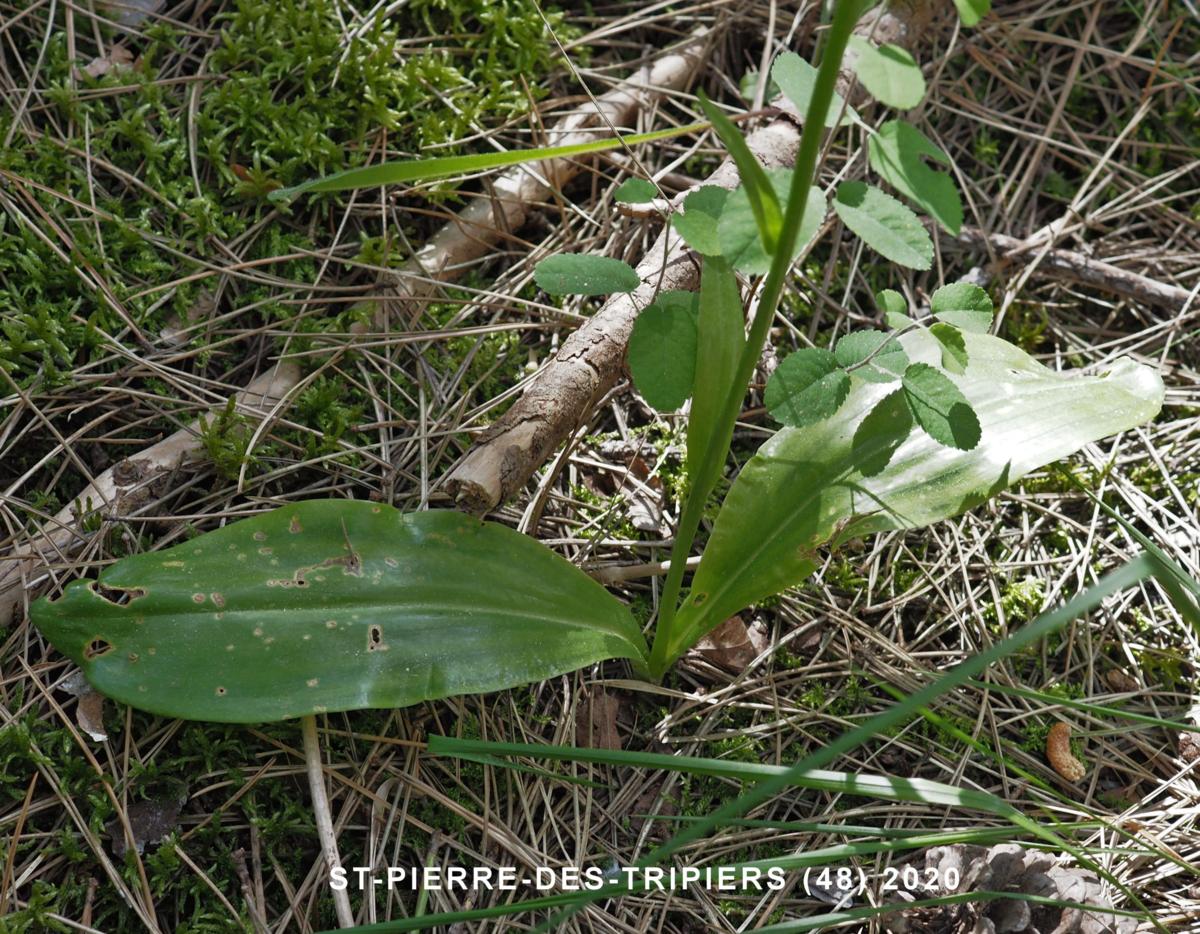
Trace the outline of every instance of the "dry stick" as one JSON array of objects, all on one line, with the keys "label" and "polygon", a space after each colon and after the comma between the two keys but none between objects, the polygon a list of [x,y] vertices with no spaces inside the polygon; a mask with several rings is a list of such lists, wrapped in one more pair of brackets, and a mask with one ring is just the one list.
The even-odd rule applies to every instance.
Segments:
[{"label": "dry stick", "polygon": [[[1194,299],[1195,293],[1072,251],[1057,248],[1046,251],[1031,273],[1042,277],[1075,282],[1132,299],[1145,304],[1163,307],[1181,314]],[[1042,246],[1035,236],[1024,240],[997,233],[989,233],[970,227],[962,229],[956,244],[973,247],[982,247],[994,253],[999,263],[1005,265],[1022,260],[1031,252],[1040,250]]]},{"label": "dry stick", "polygon": [[[534,167],[517,167],[493,182],[494,197],[479,197],[445,224],[418,254],[394,272],[376,313],[376,325],[382,330],[392,312],[400,310],[410,316],[435,294],[436,284],[455,280],[473,262],[494,248],[505,232],[523,224],[530,210],[581,171],[584,162],[551,159]],[[45,579],[39,570],[78,551],[91,537],[80,528],[80,518],[89,511],[88,502],[104,508],[104,515],[121,516],[150,503],[173,471],[200,454],[199,421],[145,450],[119,462],[98,477],[21,552],[3,558],[9,565],[0,571],[0,627],[7,624],[27,591]],[[556,124],[549,134],[552,146],[590,141],[608,133],[608,125],[628,125],[670,91],[686,88],[711,39],[702,29],[681,46],[646,65],[597,100],[600,111],[590,104]],[[296,364],[285,361],[236,395],[239,412],[257,418],[271,417],[301,380]]]},{"label": "dry stick", "polygon": [[[644,284],[633,293],[613,295],[589,321],[571,334],[517,402],[483,434],[473,449],[446,477],[446,486],[461,507],[481,515],[521,490],[532,474],[589,415],[597,401],[612,387],[623,372],[626,347],[635,319],[659,289],[696,289],[700,267],[686,245],[668,225],[637,270]],[[900,0],[885,10],[877,8],[866,13],[856,26],[856,33],[911,49],[931,22],[934,5],[923,0]],[[793,116],[786,114],[787,104],[781,100],[775,103],[786,113],[746,138],[751,151],[766,167],[790,167],[794,162],[800,134]],[[728,158],[703,184],[733,189],[740,182],[735,164]],[[853,98],[856,89],[849,54],[837,88],[844,98]]]},{"label": "dry stick", "polygon": [[[341,864],[325,781],[315,716],[310,714],[301,718],[306,769],[323,857],[330,873],[341,868]],[[349,928],[355,925],[348,894],[348,887],[331,887],[340,928]]]},{"label": "dry stick", "polygon": [[[83,520],[95,510],[107,519],[128,516],[145,507],[162,494],[170,476],[184,464],[197,456],[201,447],[201,418],[137,454],[121,460],[95,478],[73,501],[57,513],[42,532],[19,553],[6,559],[13,563],[0,574],[0,626],[8,623],[14,610],[22,604],[25,592],[45,580],[44,569],[57,561],[63,560],[82,548],[93,535],[82,528]],[[240,414],[253,418],[262,418],[299,378],[299,367],[285,361],[262,374],[234,396],[236,409]]]}]

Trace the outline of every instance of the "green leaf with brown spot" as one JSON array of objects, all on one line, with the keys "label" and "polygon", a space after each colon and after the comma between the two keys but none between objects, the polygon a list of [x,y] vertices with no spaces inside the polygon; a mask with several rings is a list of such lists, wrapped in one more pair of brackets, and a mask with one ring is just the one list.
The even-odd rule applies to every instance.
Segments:
[{"label": "green leaf with brown spot", "polygon": [[526,535],[449,510],[402,514],[390,506],[350,500],[310,500],[243,520],[166,550],[125,558],[93,580],[72,582],[60,598],[34,603],[32,621],[59,651],[79,665],[97,691],[133,706],[166,716],[225,722],[266,722],[322,711],[399,707],[452,695],[487,692],[538,681],[612,657],[645,660],[645,645],[639,628],[624,605],[569,562]]}]

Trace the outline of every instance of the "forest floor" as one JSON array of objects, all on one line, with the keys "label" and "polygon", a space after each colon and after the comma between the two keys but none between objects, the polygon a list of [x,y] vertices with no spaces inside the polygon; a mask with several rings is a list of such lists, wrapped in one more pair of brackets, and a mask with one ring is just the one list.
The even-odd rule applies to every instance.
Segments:
[{"label": "forest floor", "polygon": [[[379,159],[530,148],[548,127],[705,26],[705,62],[684,89],[662,94],[621,131],[643,131],[698,121],[697,89],[735,111],[752,109],[762,63],[784,48],[812,59],[819,5],[756,0],[538,8],[532,0],[185,0],[114,26],[119,4],[0,0],[0,575],[22,568],[0,631],[0,931],[316,931],[336,927],[295,721],[249,727],[168,720],[109,702],[102,710],[104,741],[89,739],[62,684],[73,668],[27,620],[29,603],[128,554],[164,547],[277,504],[315,496],[375,499],[408,510],[452,506],[444,477],[600,302],[548,297],[533,285],[532,265],[550,250],[590,251],[639,262],[660,231],[658,219],[622,216],[612,195],[636,164],[673,194],[708,176],[722,159],[710,132],[634,148],[634,156],[587,157],[579,174],[413,315],[372,316],[384,282],[465,203],[488,192],[480,178],[308,198],[281,209],[265,198],[274,188]],[[643,750],[755,763],[791,763],[920,685],[1094,582],[1141,550],[1125,522],[1200,576],[1200,24],[1192,0],[1002,3],[970,31],[940,10],[917,50],[930,90],[908,118],[950,155],[974,240],[940,239],[932,271],[914,274],[883,262],[836,226],[797,266],[772,341],[778,356],[878,321],[872,295],[893,287],[915,302],[976,268],[996,301],[999,333],[1052,367],[1102,369],[1121,355],[1158,367],[1168,388],[1159,418],[1028,477],[987,504],[924,531],[878,535],[829,555],[808,583],[742,615],[756,639],[748,651],[688,655],[659,687],[640,684],[616,661],[512,691],[318,718],[339,843],[346,865],[632,865],[653,842],[743,792],[744,782],[627,767],[561,764],[521,772],[427,754],[429,734]],[[1145,583],[997,667],[979,684],[837,761],[833,769],[934,780],[994,794],[1035,820],[1055,823],[1170,930],[1200,930],[1200,746],[1179,730],[1126,718],[1115,709],[1192,725],[1200,663],[1200,637],[1154,585]],[[567,456],[552,460],[491,518],[533,535],[585,569],[666,561],[683,478],[683,419],[655,414],[624,380],[588,415]],[[950,807],[790,789],[675,858],[696,865],[760,859],[847,842],[846,826],[877,828],[881,836],[1009,826],[1002,817]],[[739,931],[831,910],[795,880],[782,892],[642,894],[588,908],[567,929],[619,932]],[[124,509],[93,512],[34,564],[19,561],[98,475],[201,418],[198,445]],[[992,234],[1024,239],[1052,225],[1058,247],[1192,293],[1179,309],[1064,280],[1033,250],[1000,264]],[[351,892],[359,923],[503,903],[505,892]],[[225,402],[286,357],[300,374],[265,420]],[[1046,762],[1047,732],[1065,719],[1087,776],[1068,784]],[[729,474],[771,433],[756,391],[748,398]],[[866,176],[861,138],[830,149],[820,181]],[[659,581],[649,574],[614,585],[644,622],[652,616]],[[972,930],[971,908],[932,915],[927,930]],[[876,852],[853,860],[874,880],[908,856]],[[124,846],[124,824],[147,841],[143,853]],[[1137,911],[1126,892],[1109,888],[1114,905]],[[870,104],[861,113],[873,125],[889,115]]]}]

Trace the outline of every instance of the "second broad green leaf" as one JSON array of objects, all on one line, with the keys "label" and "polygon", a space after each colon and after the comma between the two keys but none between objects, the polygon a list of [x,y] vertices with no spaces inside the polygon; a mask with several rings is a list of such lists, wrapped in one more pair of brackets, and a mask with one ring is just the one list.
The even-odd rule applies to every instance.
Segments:
[{"label": "second broad green leaf", "polygon": [[899,119],[884,124],[868,141],[869,164],[884,180],[911,202],[922,208],[950,234],[957,236],[961,228],[963,217],[961,199],[953,178],[947,173],[930,168],[925,161],[926,157],[949,166],[950,160],[946,153],[910,124]]},{"label": "second broad green leaf", "polygon": [[966,451],[974,449],[982,436],[979,418],[963,393],[945,374],[935,367],[924,363],[914,363],[905,371],[902,381],[903,390],[915,422],[935,440],[944,445]]},{"label": "second broad green leaf", "polygon": [[660,294],[654,303],[640,313],[631,332],[628,348],[628,363],[635,385],[647,403],[657,410],[665,412],[677,410],[692,395],[697,353],[697,333],[698,295],[692,292],[674,291]]},{"label": "second broad green leaf", "polygon": [[933,255],[933,243],[917,216],[903,204],[877,188],[858,181],[846,181],[838,187],[833,207],[845,224],[874,250],[892,261],[914,269],[925,270],[931,267]]},{"label": "second broad green leaf", "polygon": [[961,374],[965,372],[969,357],[962,331],[947,323],[938,321],[932,324],[929,328],[930,332],[942,347],[942,358],[941,362],[944,369],[957,374]]},{"label": "second broad green leaf", "polygon": [[851,381],[849,376],[840,366],[834,354],[822,348],[804,348],[789,354],[779,365],[768,381],[764,393],[764,402],[768,410],[777,421],[792,427],[803,427],[829,418],[835,414],[848,395]]},{"label": "second broad green leaf", "polygon": [[623,203],[641,203],[650,201],[658,196],[658,188],[648,180],[636,177],[628,179],[619,186],[614,193],[614,200]]},{"label": "second broad green leaf", "polygon": [[628,609],[578,568],[529,536],[449,509],[403,514],[386,504],[339,499],[298,502],[214,530],[166,550],[130,556],[103,570],[98,580],[74,581],[59,598],[36,603],[32,621],[58,650],[78,664],[99,693],[163,716],[223,722],[266,722],[316,713],[372,708],[394,708],[465,693],[482,693],[522,685],[616,656],[646,663],[645,639]]},{"label": "second broad green leaf", "polygon": [[537,263],[534,274],[536,284],[546,292],[556,295],[574,294],[585,295],[600,295],[633,291],[642,283],[636,271],[627,263],[610,257],[588,254],[555,254]]},{"label": "second broad green leaf", "polygon": [[877,47],[863,37],[853,35],[849,41],[849,49],[856,54],[853,67],[861,83],[875,99],[888,106],[903,110],[915,107],[924,97],[926,86],[922,72],[910,53],[896,45],[886,44]]}]

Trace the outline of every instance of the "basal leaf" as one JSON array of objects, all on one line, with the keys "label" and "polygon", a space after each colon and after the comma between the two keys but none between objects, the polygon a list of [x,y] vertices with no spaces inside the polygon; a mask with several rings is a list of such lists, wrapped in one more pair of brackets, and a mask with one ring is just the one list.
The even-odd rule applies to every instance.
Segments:
[{"label": "basal leaf", "polygon": [[952,325],[942,322],[936,322],[929,327],[930,332],[938,341],[942,348],[942,367],[951,372],[960,374],[965,372],[968,361],[968,354],[962,331]]},{"label": "basal leaf", "polygon": [[853,375],[871,382],[894,382],[902,376],[909,362],[902,346],[894,336],[879,330],[867,329],[849,333],[840,338],[834,350],[834,355],[839,365],[846,368],[855,367]]},{"label": "basal leaf", "polygon": [[[1102,375],[1077,375],[1052,372],[1009,343],[989,335],[965,334],[972,367],[957,383],[980,421],[980,442],[969,452],[942,445],[897,412],[895,398],[876,414],[880,402],[896,392],[887,385],[856,382],[837,417],[801,429],[783,428],[767,442],[738,475],[719,514],[688,596],[677,618],[679,632],[667,657],[675,658],[705,632],[741,610],[803,580],[816,567],[815,550],[830,542],[890,529],[917,528],[959,514],[984,501],[1029,472],[1071,454],[1088,443],[1148,421],[1160,410],[1164,388],[1156,371],[1124,358],[1107,367]],[[942,350],[928,331],[916,330],[898,338],[912,361],[936,365]]]},{"label": "basal leaf", "polygon": [[658,196],[658,188],[651,182],[643,178],[632,177],[623,182],[614,193],[614,200],[623,203],[640,203],[650,201]]},{"label": "basal leaf", "polygon": [[857,181],[847,181],[838,186],[833,208],[845,224],[874,250],[894,262],[919,270],[929,269],[932,263],[933,251],[932,241],[916,215],[900,202],[879,189]]},{"label": "basal leaf", "polygon": [[876,47],[861,36],[851,36],[848,49],[856,54],[853,67],[861,83],[875,99],[888,106],[903,110],[915,107],[924,97],[926,87],[922,72],[910,53],[896,45],[886,44]]},{"label": "basal leaf", "polygon": [[634,269],[623,261],[608,257],[589,254],[555,254],[539,262],[535,268],[535,280],[538,286],[550,294],[561,295],[565,294],[598,295],[634,291],[642,282]]},{"label": "basal leaf", "polygon": [[692,395],[697,352],[698,314],[698,295],[691,292],[675,291],[661,293],[653,303],[640,313],[633,327],[628,346],[628,362],[635,385],[648,404],[660,411],[675,411]]},{"label": "basal leaf", "polygon": [[[783,94],[792,104],[801,118],[805,118],[808,112],[818,69],[793,52],[784,52],[777,57],[772,67],[771,76]],[[837,125],[845,107],[845,114],[840,121],[844,125],[859,119],[857,114],[852,107],[847,106],[843,98],[834,92],[825,120],[825,126],[831,128]]]},{"label": "basal leaf", "polygon": [[926,157],[949,166],[950,160],[946,153],[910,124],[899,119],[884,124],[868,141],[869,164],[882,178],[911,202],[922,208],[952,235],[957,236],[961,228],[963,216],[961,200],[956,184],[950,174],[933,169],[925,162]]},{"label": "basal leaf", "polygon": [[611,657],[645,660],[645,646],[638,626],[622,604],[574,566],[526,535],[446,509],[405,515],[385,504],[333,499],[299,502],[222,528],[166,550],[128,557],[102,572],[98,580],[72,582],[60,598],[34,603],[32,621],[58,650],[78,664],[96,689],[114,699],[161,715],[221,722],[263,722],[326,711],[398,707],[458,694],[487,692],[537,681]]},{"label": "basal leaf", "polygon": [[[718,233],[722,255],[739,271],[751,275],[764,275],[770,268],[771,256],[762,242],[748,197],[744,189],[740,187],[728,195],[718,223]],[[793,253],[793,258],[799,254],[818,231],[825,215],[827,207],[823,193],[814,186],[809,193]],[[767,174],[786,211],[792,175],[791,169],[776,169]]]},{"label": "basal leaf", "polygon": [[716,256],[722,253],[718,233],[718,222],[729,194],[728,190],[715,186],[703,186],[688,194],[684,201],[684,210],[682,214],[674,214],[671,225],[690,247],[703,255]]},{"label": "basal leaf", "polygon": [[750,150],[739,130],[707,97],[702,90],[697,93],[700,106],[737,166],[747,198],[760,232],[769,252],[773,252],[782,224],[783,212],[779,199],[768,180],[766,171]]},{"label": "basal leaf", "polygon": [[954,0],[962,24],[967,27],[975,26],[989,11],[991,6],[990,0]]},{"label": "basal leaf", "polygon": [[805,348],[790,353],[779,365],[768,381],[764,393],[764,403],[773,417],[783,424],[796,427],[813,424],[833,416],[844,401],[850,389],[851,378],[839,365],[833,353],[820,348]]},{"label": "basal leaf", "polygon": [[981,432],[979,420],[967,399],[955,384],[936,367],[923,363],[913,363],[905,372],[902,381],[903,390],[915,422],[939,443],[965,451],[971,450],[979,443]]},{"label": "basal leaf", "polygon": [[964,281],[944,286],[935,291],[931,298],[931,311],[935,317],[964,331],[976,333],[986,333],[990,330],[993,319],[993,303],[987,292],[979,286]]}]

